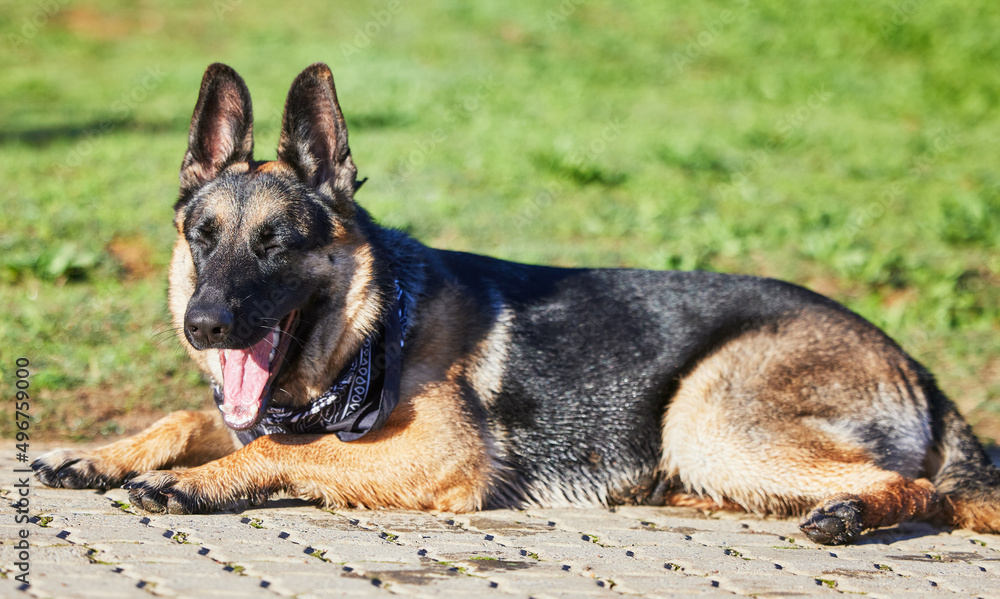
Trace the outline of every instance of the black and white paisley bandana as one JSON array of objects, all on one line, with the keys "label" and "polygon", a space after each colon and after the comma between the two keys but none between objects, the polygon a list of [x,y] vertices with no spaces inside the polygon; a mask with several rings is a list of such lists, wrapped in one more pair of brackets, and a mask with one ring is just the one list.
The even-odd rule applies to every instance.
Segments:
[{"label": "black and white paisley bandana", "polygon": [[[408,325],[404,295],[397,282],[395,286],[396,299],[379,331],[366,338],[352,361],[341,371],[328,391],[305,406],[298,408],[269,405],[261,421],[254,428],[234,432],[244,445],[263,435],[285,433],[300,434],[335,433],[342,442],[356,441],[369,432],[380,429],[398,403],[403,339]],[[221,410],[223,403],[223,388],[213,381],[214,401]]]}]

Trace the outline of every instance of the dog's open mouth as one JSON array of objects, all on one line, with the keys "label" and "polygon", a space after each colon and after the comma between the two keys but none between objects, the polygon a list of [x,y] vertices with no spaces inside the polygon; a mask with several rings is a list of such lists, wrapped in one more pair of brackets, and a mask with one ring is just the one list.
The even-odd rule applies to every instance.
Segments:
[{"label": "dog's open mouth", "polygon": [[282,366],[298,320],[298,311],[292,311],[259,342],[247,349],[233,349],[219,350],[223,373],[223,404],[221,408],[226,425],[235,430],[244,430],[255,426],[263,416],[272,391],[271,387]]}]

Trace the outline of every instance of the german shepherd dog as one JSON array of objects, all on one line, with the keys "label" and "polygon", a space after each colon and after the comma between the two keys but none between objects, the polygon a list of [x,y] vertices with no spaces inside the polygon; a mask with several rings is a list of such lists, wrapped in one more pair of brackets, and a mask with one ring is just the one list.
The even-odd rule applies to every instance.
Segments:
[{"label": "german shepherd dog", "polygon": [[139,434],[94,451],[55,451],[33,462],[39,480],[54,487],[103,489],[124,484],[136,506],[153,512],[202,513],[259,504],[280,491],[330,505],[452,511],[525,506],[688,505],[802,516],[801,528],[815,543],[849,544],[864,530],[916,519],[986,532],[1000,532],[1000,473],[932,375],[875,326],[833,301],[798,286],[770,279],[699,272],[661,272],[621,269],[569,269],[517,264],[478,255],[427,248],[401,232],[381,227],[354,199],[359,183],[331,73],[326,64],[313,64],[295,79],[287,97],[276,161],[254,160],[251,99],[243,79],[226,65],[212,64],[204,74],[182,165],[175,221],[178,234],[170,269],[169,307],[182,344],[214,384],[216,409],[174,412]]}]

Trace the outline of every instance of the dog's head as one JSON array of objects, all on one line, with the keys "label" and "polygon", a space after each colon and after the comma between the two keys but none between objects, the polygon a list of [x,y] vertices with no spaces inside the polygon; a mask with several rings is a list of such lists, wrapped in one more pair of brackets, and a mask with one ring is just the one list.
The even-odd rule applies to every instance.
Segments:
[{"label": "dog's head", "polygon": [[366,233],[371,221],[353,201],[357,171],[349,150],[347,130],[328,66],[313,64],[295,79],[287,97],[276,161],[260,162],[253,160],[252,109],[245,81],[230,67],[213,63],[205,73],[191,123],[188,146],[180,172],[180,196],[175,207],[175,224],[179,234],[171,266],[169,301],[175,327],[192,357],[224,387],[224,421],[233,429],[242,430],[256,425],[272,397],[281,403],[300,404],[322,393],[346,356],[377,321],[379,286]]}]

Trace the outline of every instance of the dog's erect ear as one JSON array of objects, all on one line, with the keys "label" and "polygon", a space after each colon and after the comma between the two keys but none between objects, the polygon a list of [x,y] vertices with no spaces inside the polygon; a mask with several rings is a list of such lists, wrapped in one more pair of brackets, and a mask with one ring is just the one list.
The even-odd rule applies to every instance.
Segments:
[{"label": "dog's erect ear", "polygon": [[252,106],[249,91],[243,79],[229,66],[217,62],[208,67],[203,77],[198,100],[193,113],[189,135],[189,143],[180,172],[181,203],[196,189],[214,177],[229,164],[251,160],[253,151],[252,116]]},{"label": "dog's erect ear", "polygon": [[278,158],[293,167],[305,183],[338,200],[350,200],[358,186],[356,182],[357,170],[350,153],[347,128],[338,101],[331,71],[325,64],[317,63],[305,69],[293,82],[286,101],[278,150]]}]

